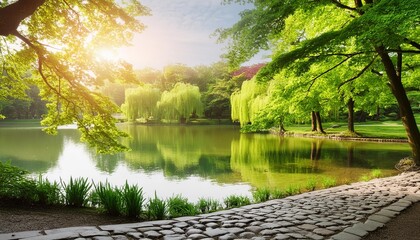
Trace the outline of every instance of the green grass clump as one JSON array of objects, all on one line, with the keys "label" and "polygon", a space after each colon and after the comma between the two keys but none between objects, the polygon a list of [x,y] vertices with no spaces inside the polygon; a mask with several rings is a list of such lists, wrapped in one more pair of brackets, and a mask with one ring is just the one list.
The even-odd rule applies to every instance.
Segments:
[{"label": "green grass clump", "polygon": [[326,177],[322,179],[322,184],[323,188],[329,188],[333,187],[337,185],[337,183],[336,179],[328,177]]},{"label": "green grass clump", "polygon": [[120,189],[116,187],[112,187],[108,182],[104,183],[100,183],[96,186],[95,187],[95,191],[93,195],[93,199],[97,198],[98,204],[100,207],[104,209],[107,214],[115,216],[122,214],[122,202],[121,198],[122,194]]},{"label": "green grass clump", "polygon": [[181,196],[181,195],[177,195],[172,197],[170,197],[167,201],[169,218],[170,217],[172,218],[184,216],[189,216],[196,215],[197,211],[194,205],[195,204],[190,203],[187,198]]},{"label": "green grass clump", "polygon": [[274,199],[278,199],[283,198],[287,196],[287,193],[284,191],[280,189],[277,188],[275,189],[271,192],[271,198]]},{"label": "green grass clump", "polygon": [[249,198],[245,196],[243,196],[231,195],[224,199],[225,207],[227,209],[238,207],[251,204],[251,202]]},{"label": "green grass clump", "polygon": [[288,197],[289,196],[295,195],[301,193],[300,187],[295,185],[288,185],[286,189],[285,188],[285,193]]},{"label": "green grass clump", "polygon": [[124,187],[121,192],[125,214],[129,217],[132,218],[138,218],[142,212],[143,204],[144,202],[143,189],[135,185],[131,185],[131,186],[126,182]]},{"label": "green grass clump", "polygon": [[92,186],[92,184],[88,182],[88,178],[76,178],[74,181],[72,177],[70,177],[70,180],[68,184],[61,182],[62,185],[65,193],[64,197],[66,205],[71,206],[78,207],[82,207],[87,206],[89,196],[89,192]]},{"label": "green grass clump", "polygon": [[41,174],[36,182],[36,200],[38,204],[45,205],[56,205],[61,203],[60,190],[58,183],[54,181],[53,183],[49,182],[47,178],[43,179]]},{"label": "green grass clump", "polygon": [[146,207],[147,209],[147,211],[146,211],[148,219],[154,220],[158,220],[165,219],[167,215],[167,205],[165,201],[157,197],[156,192],[154,198],[150,199]]},{"label": "green grass clump", "polygon": [[214,199],[210,199],[200,198],[196,205],[196,208],[198,212],[203,214],[205,213],[209,213],[217,211],[221,209],[222,208],[220,202]]},{"label": "green grass clump", "polygon": [[316,188],[317,183],[316,179],[312,178],[308,180],[305,186],[305,189],[308,191],[314,191]]},{"label": "green grass clump", "polygon": [[269,200],[271,196],[271,192],[270,189],[266,188],[257,188],[256,191],[255,191],[252,193],[254,201],[255,202],[259,203],[260,202],[264,202]]}]

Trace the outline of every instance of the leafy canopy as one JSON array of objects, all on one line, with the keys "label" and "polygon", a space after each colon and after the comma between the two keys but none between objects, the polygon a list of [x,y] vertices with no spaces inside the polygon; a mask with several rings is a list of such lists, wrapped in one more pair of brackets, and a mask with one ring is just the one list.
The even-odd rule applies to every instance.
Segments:
[{"label": "leafy canopy", "polygon": [[0,83],[0,99],[9,96],[23,96],[28,83],[38,85],[43,100],[47,101],[48,113],[43,116],[42,124],[46,126],[45,131],[52,134],[56,133],[59,125],[76,123],[82,134],[82,140],[97,148],[98,152],[113,152],[125,149],[119,142],[119,138],[127,135],[117,129],[112,114],[118,112],[119,108],[107,98],[99,93],[99,88],[106,81],[134,81],[132,66],[122,61],[104,59],[99,56],[99,52],[112,49],[129,43],[134,33],[142,31],[144,26],[135,18],[149,13],[147,9],[135,0],[124,1],[104,0],[91,0],[87,1],[71,0],[20,0],[16,1],[5,0],[0,2],[0,58],[2,75]]}]

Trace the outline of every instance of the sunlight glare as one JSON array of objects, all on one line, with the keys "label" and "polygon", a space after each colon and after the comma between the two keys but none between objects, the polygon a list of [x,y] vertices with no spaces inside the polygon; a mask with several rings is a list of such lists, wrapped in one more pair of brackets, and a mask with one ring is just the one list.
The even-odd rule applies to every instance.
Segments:
[{"label": "sunlight glare", "polygon": [[120,54],[116,51],[118,50],[112,49],[101,49],[96,51],[96,57],[98,61],[116,62],[117,61],[120,59]]}]

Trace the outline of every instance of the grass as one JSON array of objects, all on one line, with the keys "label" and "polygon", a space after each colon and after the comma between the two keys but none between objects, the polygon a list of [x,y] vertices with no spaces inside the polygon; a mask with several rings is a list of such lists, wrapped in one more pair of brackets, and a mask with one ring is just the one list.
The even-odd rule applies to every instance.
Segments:
[{"label": "grass", "polygon": [[58,183],[56,182],[51,183],[48,179],[43,179],[41,175],[40,175],[37,182],[36,183],[36,193],[37,197],[36,201],[40,204],[43,205],[56,205],[61,203],[60,190]]},{"label": "grass", "polygon": [[125,213],[128,217],[133,218],[139,218],[142,212],[143,208],[144,198],[143,193],[143,189],[135,185],[130,185],[126,182],[124,187],[121,192],[123,203]]},{"label": "grass", "polygon": [[121,190],[120,189],[116,187],[112,187],[108,182],[105,183],[99,183],[96,187],[95,185],[95,190],[93,194],[92,193],[93,197],[100,207],[104,209],[104,211],[110,215],[116,216],[121,214],[122,212]]},{"label": "grass", "polygon": [[181,196],[181,195],[178,195],[171,197],[167,200],[168,210],[169,217],[173,218],[178,217],[185,216],[189,216],[196,215],[198,212],[194,204],[190,203],[187,198]]},{"label": "grass", "polygon": [[197,203],[196,206],[197,211],[202,214],[214,212],[219,210],[222,209],[220,202],[216,200],[212,199],[210,199],[200,198]]},{"label": "grass", "polygon": [[167,206],[166,201],[157,197],[156,192],[154,198],[150,199],[149,200],[147,207],[147,215],[148,219],[155,220],[161,220],[166,218],[167,214]]},{"label": "grass", "polygon": [[61,182],[63,188],[65,192],[64,198],[67,206],[82,207],[87,206],[89,196],[89,192],[92,186],[92,184],[88,182],[88,178],[76,178],[74,181],[72,177],[70,177],[70,180],[68,184]]},{"label": "grass", "polygon": [[251,204],[251,202],[249,198],[245,196],[243,196],[231,195],[224,199],[225,207],[227,209],[235,208],[240,207],[242,206]]},{"label": "grass", "polygon": [[325,177],[322,179],[322,183],[321,183],[324,188],[329,188],[333,187],[337,185],[337,183],[336,179],[329,177]]},{"label": "grass", "polygon": [[270,199],[271,195],[271,193],[270,189],[266,188],[258,188],[257,190],[252,193],[254,202],[264,202]]}]

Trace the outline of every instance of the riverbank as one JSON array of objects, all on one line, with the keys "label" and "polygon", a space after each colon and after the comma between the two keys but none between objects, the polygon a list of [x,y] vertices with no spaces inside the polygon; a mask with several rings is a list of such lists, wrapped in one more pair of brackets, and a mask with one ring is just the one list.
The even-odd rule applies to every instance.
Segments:
[{"label": "riverbank", "polygon": [[236,238],[251,239],[360,239],[375,230],[381,228],[406,209],[420,200],[420,171],[401,174],[397,176],[357,183],[311,192],[276,200],[213,213],[189,217],[183,217],[167,220],[110,225],[102,225],[88,224],[78,227],[49,230],[45,228],[27,232],[0,234],[0,239],[54,239],[61,238],[74,239],[79,237],[109,239],[139,239],[144,237],[154,239],[232,239]]}]

